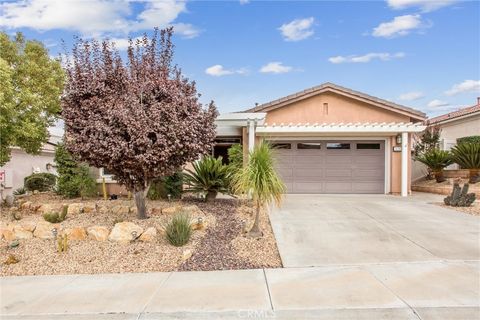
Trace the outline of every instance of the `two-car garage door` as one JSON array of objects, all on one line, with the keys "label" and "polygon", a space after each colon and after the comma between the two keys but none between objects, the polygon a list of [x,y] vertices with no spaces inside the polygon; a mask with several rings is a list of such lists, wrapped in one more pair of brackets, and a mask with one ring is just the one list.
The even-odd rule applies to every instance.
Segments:
[{"label": "two-car garage door", "polygon": [[385,179],[385,149],[384,141],[276,141],[271,143],[275,149],[275,153],[277,169],[287,187],[287,193],[384,193]]}]

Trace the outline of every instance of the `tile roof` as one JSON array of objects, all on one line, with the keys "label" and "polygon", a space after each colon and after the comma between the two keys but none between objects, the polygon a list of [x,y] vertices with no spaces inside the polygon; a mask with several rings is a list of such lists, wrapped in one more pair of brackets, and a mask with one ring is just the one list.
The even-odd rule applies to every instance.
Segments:
[{"label": "tile roof", "polygon": [[473,114],[480,113],[480,104],[478,104],[473,106],[465,108],[460,109],[452,112],[435,117],[427,120],[426,122],[429,124],[434,124],[442,122],[448,120],[453,119],[464,116]]},{"label": "tile roof", "polygon": [[357,91],[328,82],[320,85],[274,100],[244,111],[245,112],[258,112],[263,111],[266,109],[274,109],[283,105],[289,101],[308,97],[314,94],[330,90],[340,92],[361,98],[377,104],[383,105],[396,110],[405,112],[423,120],[427,117],[423,112],[376,97]]}]

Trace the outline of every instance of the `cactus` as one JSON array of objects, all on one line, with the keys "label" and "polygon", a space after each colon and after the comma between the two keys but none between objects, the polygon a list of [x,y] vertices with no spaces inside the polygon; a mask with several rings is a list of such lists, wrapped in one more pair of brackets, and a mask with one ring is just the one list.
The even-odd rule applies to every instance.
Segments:
[{"label": "cactus", "polygon": [[59,223],[65,220],[67,215],[68,210],[68,206],[66,204],[64,207],[63,205],[62,211],[60,214],[57,212],[53,212],[45,213],[43,216],[44,220],[45,220],[51,223]]},{"label": "cactus", "polygon": [[65,233],[64,235],[58,236],[57,241],[57,250],[59,253],[62,252],[66,252],[68,248],[68,237]]},{"label": "cactus", "polygon": [[468,207],[474,202],[476,197],[474,193],[468,193],[469,186],[468,182],[464,184],[463,188],[460,188],[459,183],[454,183],[453,189],[451,195],[444,198],[444,203],[449,206],[462,207]]}]

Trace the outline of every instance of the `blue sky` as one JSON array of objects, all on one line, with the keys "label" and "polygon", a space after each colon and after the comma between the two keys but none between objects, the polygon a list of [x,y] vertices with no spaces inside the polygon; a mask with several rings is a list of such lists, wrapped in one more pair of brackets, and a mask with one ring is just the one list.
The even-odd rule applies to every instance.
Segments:
[{"label": "blue sky", "polygon": [[28,38],[43,41],[53,56],[61,52],[61,38],[70,46],[73,36],[115,39],[121,48],[129,37],[136,37],[145,32],[151,32],[155,26],[164,27],[172,24],[175,28],[176,61],[188,77],[196,81],[204,103],[213,99],[221,112],[237,111],[252,107],[255,102],[262,103],[326,82],[332,82],[379,97],[422,110],[430,115],[441,114],[461,107],[473,105],[480,94],[480,2],[447,0],[431,1],[420,0],[356,1],[180,1],[170,0],[147,2],[75,0],[0,1],[0,29],[8,32],[23,31]]}]

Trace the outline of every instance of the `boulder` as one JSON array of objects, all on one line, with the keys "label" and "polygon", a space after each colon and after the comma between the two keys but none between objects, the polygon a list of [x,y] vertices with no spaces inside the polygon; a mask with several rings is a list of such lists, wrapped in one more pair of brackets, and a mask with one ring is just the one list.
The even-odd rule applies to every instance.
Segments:
[{"label": "boulder", "polygon": [[128,206],[119,205],[112,207],[111,212],[114,214],[128,214],[130,211],[130,207]]},{"label": "boulder", "polygon": [[71,240],[85,240],[87,236],[87,234],[84,228],[82,227],[75,227],[71,228],[68,228],[66,229],[61,233],[67,235],[68,239]]},{"label": "boulder", "polygon": [[33,238],[33,234],[32,232],[27,230],[20,225],[19,224],[15,224],[13,228],[16,240],[17,239],[29,239]]},{"label": "boulder", "polygon": [[8,225],[6,223],[2,222],[0,222],[0,239],[3,238],[8,241],[11,241],[15,239],[15,237],[14,228],[12,224]]},{"label": "boulder", "polygon": [[42,204],[37,208],[37,212],[40,212],[38,213],[43,214],[53,212],[55,211],[53,207],[49,204]]},{"label": "boulder", "polygon": [[83,204],[81,203],[72,203],[68,205],[68,209],[67,214],[69,215],[74,214],[78,214],[82,212],[83,212]]},{"label": "boulder", "polygon": [[7,206],[8,207],[12,207],[14,204],[15,199],[14,196],[10,195],[7,195],[5,198],[5,203]]},{"label": "boulder", "polygon": [[193,219],[192,223],[191,224],[192,230],[199,230],[197,231],[205,230],[207,226],[207,223],[203,218],[201,222],[198,221],[198,219]]},{"label": "boulder", "polygon": [[143,229],[139,226],[131,222],[120,222],[115,225],[111,232],[109,236],[109,240],[113,241],[122,242],[128,242],[136,239],[143,233]]},{"label": "boulder", "polygon": [[27,202],[23,202],[20,206],[20,209],[25,210],[30,210],[31,206],[32,206],[32,202],[30,201],[25,201]]},{"label": "boulder", "polygon": [[189,259],[193,254],[192,250],[188,249],[187,249],[183,251],[182,256],[182,261],[185,261]]},{"label": "boulder", "polygon": [[149,214],[152,215],[160,215],[162,213],[162,209],[159,207],[152,207],[151,209],[150,207]]},{"label": "boulder", "polygon": [[97,209],[100,214],[108,214],[110,211],[109,207],[105,205],[99,205]]},{"label": "boulder", "polygon": [[96,210],[96,206],[91,204],[86,204],[85,206],[84,204],[83,211],[85,213],[94,213]]},{"label": "boulder", "polygon": [[36,227],[36,223],[33,221],[20,221],[20,225],[23,226],[21,227],[27,231],[32,232],[34,231]]},{"label": "boulder", "polygon": [[108,239],[109,233],[109,229],[105,227],[101,226],[94,226],[87,229],[88,236],[93,239],[99,241],[105,241]]},{"label": "boulder", "polygon": [[140,241],[147,242],[152,242],[156,240],[157,235],[157,231],[155,227],[148,227],[145,232],[143,232],[139,238]]},{"label": "boulder", "polygon": [[30,210],[35,211],[37,211],[42,205],[43,204],[36,203],[32,203],[30,206]]},{"label": "boulder", "polygon": [[52,231],[55,227],[56,228],[59,234],[59,226],[58,224],[54,224],[46,221],[41,221],[39,222],[38,222],[34,231],[33,234],[35,237],[43,239],[53,239],[54,237]]},{"label": "boulder", "polygon": [[166,214],[169,215],[177,213],[180,209],[181,208],[177,206],[173,206],[171,207],[163,208],[162,210],[162,214]]},{"label": "boulder", "polygon": [[183,206],[181,209],[181,211],[188,213],[192,215],[197,214],[202,212],[198,206],[194,205],[191,205],[187,206]]},{"label": "boulder", "polygon": [[136,206],[132,206],[131,208],[130,206],[130,213],[134,215],[137,215],[137,211],[138,213],[137,208]]}]

